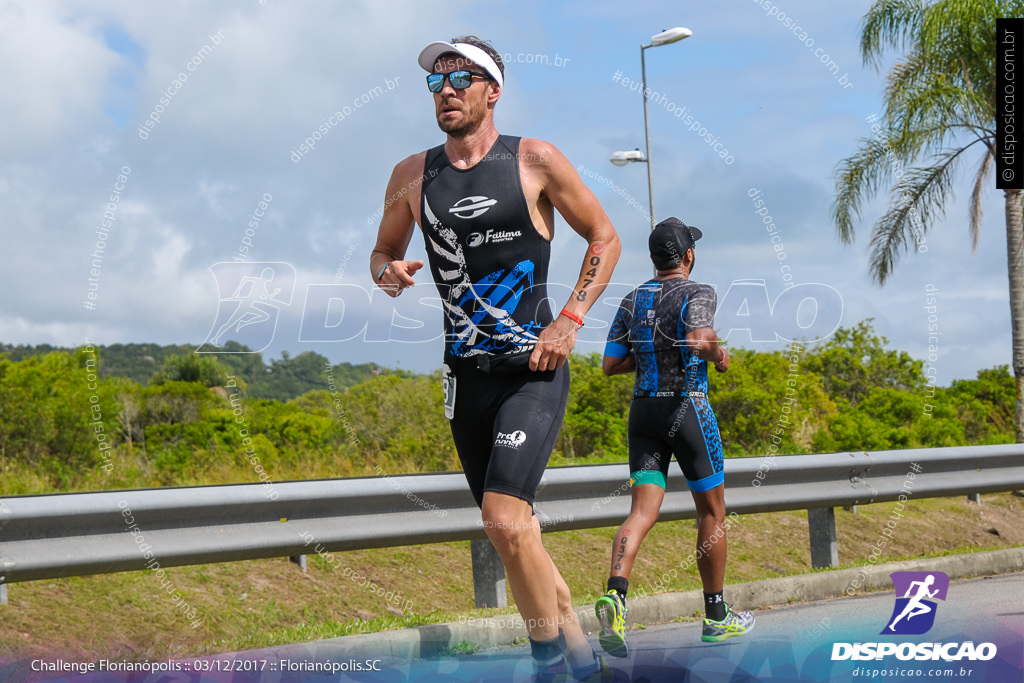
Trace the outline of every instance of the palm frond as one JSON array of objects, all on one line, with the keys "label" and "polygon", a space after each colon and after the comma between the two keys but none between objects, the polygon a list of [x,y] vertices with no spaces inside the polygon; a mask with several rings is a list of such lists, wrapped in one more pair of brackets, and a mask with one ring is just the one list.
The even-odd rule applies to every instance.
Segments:
[{"label": "palm frond", "polygon": [[973,249],[978,243],[982,218],[981,203],[985,181],[990,176],[995,152],[995,18],[1024,15],[1024,0],[875,0],[861,22],[860,50],[865,63],[879,68],[883,57],[894,50],[899,56],[887,74],[883,115],[873,128],[876,137],[862,139],[853,155],[836,165],[836,197],[831,211],[840,240],[847,243],[854,241],[855,225],[864,202],[892,182],[887,210],[871,230],[871,273],[876,282],[883,285],[900,257],[921,240],[933,222],[944,214],[945,204],[952,192],[955,174],[966,152],[980,142],[985,148],[976,176],[972,178],[969,231]]},{"label": "palm frond", "polygon": [[995,154],[993,150],[989,149],[984,156],[975,180],[974,188],[971,195],[969,209],[970,220],[969,225],[969,232],[973,252],[977,250],[980,228],[983,218],[982,197],[985,186],[985,181],[994,162]]},{"label": "palm frond", "polygon": [[995,73],[992,48],[995,44],[995,18],[1002,16],[1023,16],[1005,12],[1024,8],[1019,0],[939,0],[929,5],[922,19],[917,44],[926,47],[930,53],[936,72],[947,74],[960,86],[970,81],[976,91],[991,96],[995,93]]},{"label": "palm frond", "polygon": [[945,201],[952,189],[957,161],[966,148],[957,148],[940,154],[935,165],[910,169],[893,189],[889,209],[874,226],[871,242],[871,274],[878,284],[883,285],[891,273],[895,264],[916,237],[924,237],[933,218],[943,218]]},{"label": "palm frond", "polygon": [[839,163],[836,172],[836,197],[832,210],[832,215],[840,240],[846,243],[852,243],[855,238],[854,219],[859,218],[862,202],[874,196],[882,185],[892,175],[892,164],[887,160],[886,141],[884,135],[879,138],[863,138],[860,142],[860,148],[850,157]]},{"label": "palm frond", "polygon": [[860,49],[864,64],[880,68],[882,55],[889,49],[898,49],[911,40],[918,30],[923,17],[924,7],[921,0],[878,0],[872,6],[862,20]]},{"label": "palm frond", "polygon": [[896,137],[911,146],[920,146],[919,155],[935,152],[948,133],[963,134],[970,138],[988,136],[984,122],[994,119],[994,108],[989,99],[971,89],[968,80],[961,76],[954,78],[942,73],[935,73],[933,66],[925,55],[915,51],[910,54],[907,60],[893,67],[887,79],[885,117],[889,126],[898,131]]},{"label": "palm frond", "polygon": [[910,167],[922,156],[940,143],[949,128],[941,121],[937,121],[930,127],[906,131],[895,130],[879,127],[874,138],[861,138],[858,150],[851,156],[838,164],[835,174],[836,198],[832,207],[832,216],[840,240],[851,244],[855,238],[855,219],[859,218],[862,203],[875,195],[881,187],[894,179],[898,181],[903,177],[903,169]]}]

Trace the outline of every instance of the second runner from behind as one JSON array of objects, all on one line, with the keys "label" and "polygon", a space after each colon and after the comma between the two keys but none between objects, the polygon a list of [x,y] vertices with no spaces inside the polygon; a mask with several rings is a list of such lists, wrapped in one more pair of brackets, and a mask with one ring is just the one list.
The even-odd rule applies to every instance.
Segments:
[{"label": "second runner from behind", "polygon": [[609,332],[602,368],[607,375],[636,372],[634,397],[630,406],[628,432],[632,511],[614,538],[607,593],[594,606],[602,624],[601,647],[614,656],[625,657],[628,651],[625,636],[625,605],[629,576],[641,543],[656,522],[664,496],[671,455],[675,455],[690,488],[698,516],[697,563],[704,591],[706,617],[702,626],[702,640],[713,642],[744,634],[753,627],[754,619],[750,612],[733,612],[722,598],[726,558],[724,482],[724,457],[717,421],[708,399],[707,363],[711,362],[719,373],[728,371],[729,355],[712,328],[717,299],[713,287],[688,280],[695,261],[694,242],[703,235],[700,230],[673,217],[660,222],[649,236],[649,252],[658,275],[639,286],[623,299]]}]

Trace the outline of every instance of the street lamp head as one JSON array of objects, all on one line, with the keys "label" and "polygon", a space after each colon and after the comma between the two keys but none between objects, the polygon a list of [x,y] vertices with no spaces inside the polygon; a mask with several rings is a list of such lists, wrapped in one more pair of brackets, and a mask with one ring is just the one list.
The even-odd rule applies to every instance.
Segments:
[{"label": "street lamp head", "polygon": [[616,151],[611,155],[610,160],[615,166],[624,166],[631,162],[645,162],[646,160],[643,153],[638,149],[630,151]]},{"label": "street lamp head", "polygon": [[651,37],[651,46],[658,46],[673,43],[686,38],[692,36],[692,31],[684,27],[677,27],[665,30]]}]

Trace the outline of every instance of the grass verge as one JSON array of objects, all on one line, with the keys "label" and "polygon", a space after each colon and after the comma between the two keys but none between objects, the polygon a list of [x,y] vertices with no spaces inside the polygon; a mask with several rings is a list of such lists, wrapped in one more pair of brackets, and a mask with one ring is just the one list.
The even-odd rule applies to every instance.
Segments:
[{"label": "grass verge", "polygon": [[[42,656],[84,660],[101,658],[135,660],[189,657],[458,620],[459,616],[491,616],[516,610],[474,610],[469,542],[460,542],[340,553],[341,570],[312,555],[306,574],[284,558],[167,569],[166,574],[183,600],[197,612],[194,620],[188,619],[154,573],[145,571],[15,584],[9,590],[10,605],[0,606],[0,660]],[[984,495],[980,506],[962,497],[910,500],[879,560],[886,561],[963,553],[1024,545],[1024,492]],[[727,584],[811,572],[807,517],[804,511],[741,516],[729,533]],[[544,542],[570,587],[577,605],[593,601],[603,592],[614,528],[548,533]],[[696,533],[693,521],[659,523],[647,537],[631,577],[631,590],[649,585],[689,555],[695,545]],[[843,568],[863,565],[895,505],[880,503],[836,512],[840,564]],[[690,590],[701,586],[695,567],[666,583],[662,591]],[[373,583],[362,586],[351,578],[357,575]]]}]

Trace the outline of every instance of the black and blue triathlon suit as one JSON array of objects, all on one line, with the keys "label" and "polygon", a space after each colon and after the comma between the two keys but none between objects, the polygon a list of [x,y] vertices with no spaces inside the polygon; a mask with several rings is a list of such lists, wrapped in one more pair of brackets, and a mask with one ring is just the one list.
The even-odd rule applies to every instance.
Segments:
[{"label": "black and blue triathlon suit", "polygon": [[631,480],[633,484],[656,484],[665,488],[671,454],[675,454],[692,492],[704,492],[724,483],[723,451],[717,421],[707,397],[707,363],[696,356],[685,342],[687,333],[696,329],[712,328],[717,296],[712,287],[682,278],[648,280],[623,298],[607,338],[605,355],[620,358],[634,354],[636,362],[636,380],[628,427]]},{"label": "black and blue triathlon suit", "polygon": [[500,136],[486,156],[469,170],[452,167],[441,145],[427,151],[421,205],[422,227],[430,269],[444,306],[445,362],[455,379],[454,413],[450,422],[456,449],[477,504],[482,505],[484,491],[493,491],[521,498],[532,504],[564,416],[569,386],[568,363],[553,371],[533,372],[526,364],[540,332],[554,320],[545,294],[551,244],[534,227],[521,184],[518,153],[520,137]]}]

